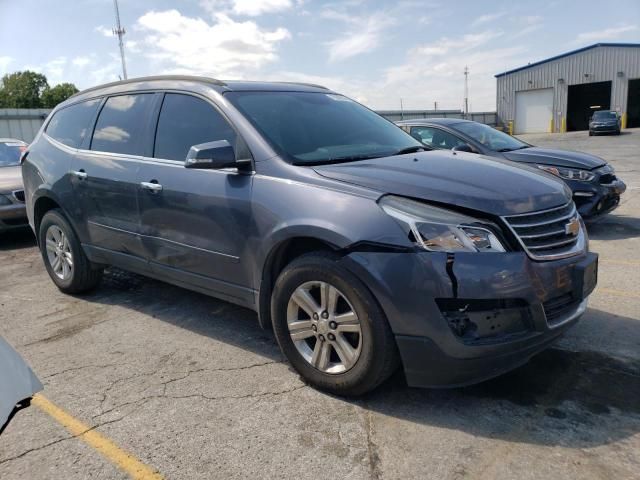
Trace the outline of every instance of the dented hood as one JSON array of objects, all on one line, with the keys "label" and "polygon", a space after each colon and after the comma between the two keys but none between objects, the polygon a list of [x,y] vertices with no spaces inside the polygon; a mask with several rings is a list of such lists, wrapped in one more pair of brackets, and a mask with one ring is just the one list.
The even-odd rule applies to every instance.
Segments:
[{"label": "dented hood", "polygon": [[571,193],[564,183],[552,176],[533,168],[498,159],[467,153],[435,150],[433,151],[338,164],[323,165],[314,167],[317,173],[325,177],[374,189],[384,193],[399,195],[466,208],[495,215],[509,215],[553,208],[567,203],[571,198]]},{"label": "dented hood", "polygon": [[31,369],[16,351],[0,336],[0,432],[7,421],[16,404],[31,397],[36,393],[42,390],[43,386]]}]

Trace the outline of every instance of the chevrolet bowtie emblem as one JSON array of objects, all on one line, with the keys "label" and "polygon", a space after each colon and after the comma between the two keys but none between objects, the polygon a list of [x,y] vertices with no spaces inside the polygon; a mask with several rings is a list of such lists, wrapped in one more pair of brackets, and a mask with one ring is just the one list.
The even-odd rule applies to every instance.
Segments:
[{"label": "chevrolet bowtie emblem", "polygon": [[568,236],[569,235],[577,236],[580,230],[580,224],[577,218],[573,217],[565,226],[565,232]]}]

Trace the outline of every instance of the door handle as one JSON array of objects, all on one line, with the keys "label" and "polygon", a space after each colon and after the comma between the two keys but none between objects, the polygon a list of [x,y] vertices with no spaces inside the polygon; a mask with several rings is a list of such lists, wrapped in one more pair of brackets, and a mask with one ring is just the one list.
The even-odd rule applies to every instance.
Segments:
[{"label": "door handle", "polygon": [[71,171],[71,174],[78,178],[78,179],[82,180],[86,179],[88,175],[87,174],[84,170],[80,169],[82,170],[76,171]]},{"label": "door handle", "polygon": [[141,182],[140,185],[143,189],[148,190],[154,193],[160,192],[163,188],[161,184],[157,183],[157,181],[152,181],[150,182]]}]

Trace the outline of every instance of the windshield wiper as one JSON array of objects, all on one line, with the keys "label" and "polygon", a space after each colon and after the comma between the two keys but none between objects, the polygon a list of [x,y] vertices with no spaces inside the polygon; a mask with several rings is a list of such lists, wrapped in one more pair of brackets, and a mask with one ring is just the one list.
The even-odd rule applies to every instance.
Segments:
[{"label": "windshield wiper", "polygon": [[531,147],[528,145],[524,145],[519,147],[513,148],[503,148],[496,151],[498,152],[509,152],[517,150],[525,149]]},{"label": "windshield wiper", "polygon": [[426,147],[418,145],[414,145],[416,146],[412,146],[404,148],[392,154],[392,156],[395,155],[399,155],[418,152],[419,151],[425,151],[429,150]]}]

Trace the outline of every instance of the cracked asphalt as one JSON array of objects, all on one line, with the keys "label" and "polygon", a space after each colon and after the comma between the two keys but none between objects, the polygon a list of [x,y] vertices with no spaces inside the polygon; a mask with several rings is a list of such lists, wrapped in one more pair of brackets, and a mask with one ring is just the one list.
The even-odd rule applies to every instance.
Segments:
[{"label": "cracked asphalt", "polygon": [[[589,137],[583,132],[560,135],[528,135],[524,139],[538,145],[587,151],[608,159],[629,187],[618,210],[589,227],[592,250],[600,253],[600,283],[581,322],[553,347],[510,374],[474,387],[451,390],[408,389],[400,373],[368,396],[353,401],[327,395],[306,386],[284,360],[271,332],[260,330],[253,312],[224,302],[117,270],[109,270],[100,289],[88,296],[76,297],[62,295],[48,278],[30,232],[17,232],[0,237],[0,333],[26,358],[45,385],[44,396],[167,478],[420,479],[640,478],[640,129],[615,137]],[[0,479],[127,479],[125,473],[34,405],[17,413],[0,438]]]}]

